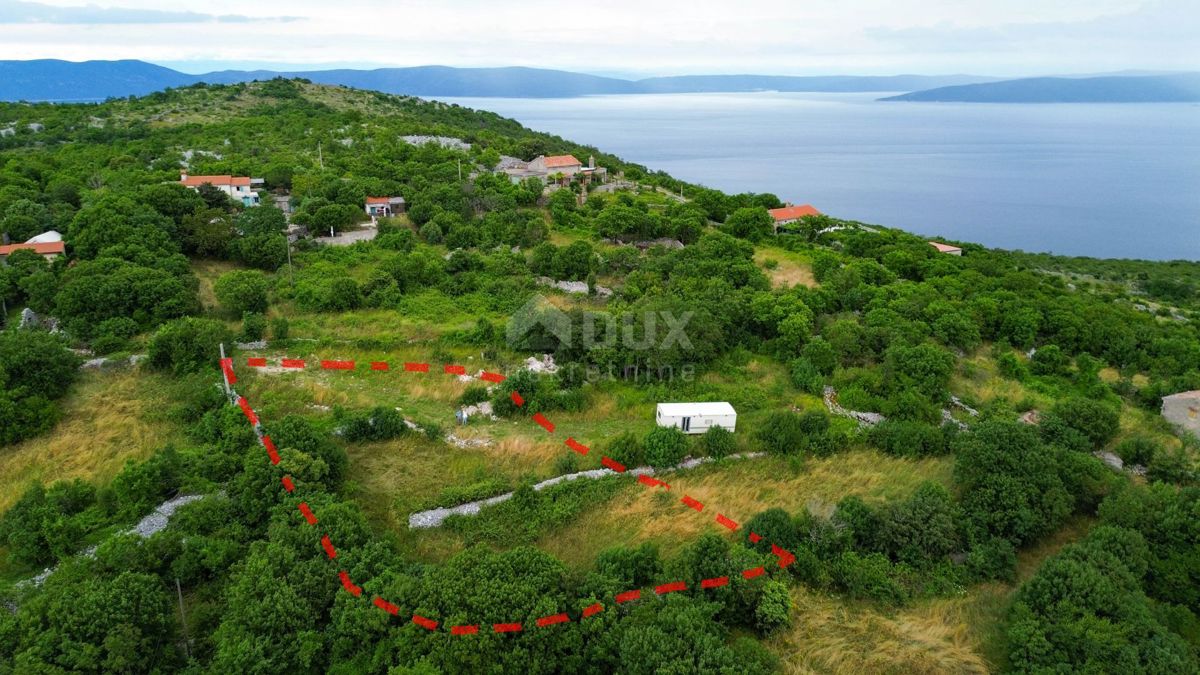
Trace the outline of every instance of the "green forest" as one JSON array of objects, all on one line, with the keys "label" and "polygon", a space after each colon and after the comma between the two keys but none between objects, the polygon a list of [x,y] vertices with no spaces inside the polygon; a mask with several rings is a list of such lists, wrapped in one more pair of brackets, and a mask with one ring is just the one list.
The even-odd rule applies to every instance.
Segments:
[{"label": "green forest", "polygon": [[[282,79],[234,85],[199,85],[97,104],[0,103],[0,180],[0,228],[14,244],[54,229],[67,250],[54,260],[20,249],[0,261],[0,673],[423,673],[1200,672],[1200,440],[1162,417],[1163,396],[1200,388],[1200,263],[1073,258],[996,250],[961,241],[962,256],[940,254],[925,238],[883,226],[812,215],[778,230],[768,210],[785,205],[775,194],[722,194],[488,113],[432,101]],[[656,402],[729,401],[738,411],[737,430],[690,435],[654,424]],[[518,179],[493,170],[502,158],[565,154],[607,168],[609,181]],[[261,177],[262,206],[244,206],[213,186],[183,187],[179,174]],[[281,458],[274,467],[245,416],[222,389],[221,347]],[[670,489],[648,490],[627,474],[572,480],[535,491],[539,481],[601,467],[602,456],[628,467],[653,467]],[[429,529],[409,527],[409,515],[512,492],[511,499]],[[195,495],[149,537],[133,528],[164,501]],[[741,524],[733,533],[678,502],[690,493]],[[369,223],[364,200],[403,196],[405,212]],[[502,384],[442,374],[442,363],[507,375]],[[345,373],[315,368],[322,358],[357,362]],[[406,134],[460,139],[463,143],[407,143]],[[559,426],[553,439],[529,418],[538,413]],[[583,455],[561,444],[568,435],[596,451]],[[403,362],[431,363],[431,373],[403,372]],[[688,590],[656,594],[654,587],[682,580]],[[451,635],[456,624],[482,624],[478,634]],[[512,621],[526,629],[499,633],[487,627]],[[408,620],[413,614],[437,620],[435,631]],[[306,359],[309,368],[278,368],[283,359]],[[681,339],[660,339],[685,317]],[[377,596],[399,608],[395,616],[371,602]],[[563,613],[566,621],[541,627],[537,619]],[[729,584],[702,590],[701,580],[721,577]],[[796,556],[783,567],[772,543]],[[368,234],[354,244],[327,235]],[[363,592],[346,592],[343,570]],[[310,528],[300,502],[320,519]],[[332,560],[321,536],[338,543]]]}]

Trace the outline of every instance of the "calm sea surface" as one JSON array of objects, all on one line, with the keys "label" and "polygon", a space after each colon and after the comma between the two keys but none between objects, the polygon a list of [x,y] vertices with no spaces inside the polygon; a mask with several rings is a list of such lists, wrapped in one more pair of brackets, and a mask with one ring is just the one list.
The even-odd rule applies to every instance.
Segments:
[{"label": "calm sea surface", "polygon": [[753,93],[605,96],[568,99],[453,99],[449,101],[509,116],[532,128],[588,144],[686,180],[731,192],[771,192],[790,202],[813,204],[830,215],[1005,248],[1092,256],[1200,260],[1200,106],[1188,104],[964,104],[876,102],[882,94]]}]

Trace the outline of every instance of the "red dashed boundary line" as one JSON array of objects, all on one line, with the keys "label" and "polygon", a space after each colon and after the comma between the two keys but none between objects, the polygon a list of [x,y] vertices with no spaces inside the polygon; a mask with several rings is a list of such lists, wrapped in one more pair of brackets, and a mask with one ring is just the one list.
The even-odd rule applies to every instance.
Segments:
[{"label": "red dashed boundary line", "polygon": [[[429,631],[443,629],[456,636],[476,635],[485,627],[497,634],[523,632],[531,627],[518,622],[443,626],[436,620],[413,613],[410,622]],[[262,432],[261,420],[245,398],[239,396],[234,400],[253,427],[272,465],[279,465],[280,457],[272,439]],[[582,621],[604,611],[606,607],[601,601],[580,609],[578,620],[566,612],[539,617],[533,625],[540,629],[574,621]],[[319,367],[324,370],[354,371],[358,364],[352,360],[319,360]],[[343,589],[353,597],[362,597],[363,590],[344,569],[337,574]],[[691,590],[684,580],[656,585],[652,590],[658,596]],[[771,550],[780,568],[785,568],[795,561],[794,554],[772,543]],[[375,595],[371,600],[373,605],[392,616],[401,616],[401,607]],[[641,600],[643,593],[642,589],[634,589],[614,594],[613,605]],[[307,503],[301,500],[296,508],[309,527],[316,527],[320,521]],[[229,386],[237,382],[232,358],[223,358],[220,363],[223,375]],[[671,485],[651,476],[639,475],[637,481],[648,489],[662,488],[670,491]],[[728,586],[729,576],[700,580],[699,589],[704,590]],[[337,560],[337,551],[328,534],[323,534],[320,541],[323,550],[330,560]],[[548,433],[554,434],[556,427],[545,415],[536,412],[531,419]],[[739,531],[741,525],[723,514],[717,513],[714,522],[731,531]],[[403,372],[429,373],[430,363],[404,362]],[[591,449],[569,436],[565,441],[567,448],[581,455],[587,455]],[[618,473],[625,473],[628,468],[609,457],[601,456],[601,465]],[[301,359],[281,359],[280,366],[286,369],[306,369],[308,362]],[[499,383],[507,379],[501,374],[482,370],[476,377],[486,382]],[[704,504],[685,494],[680,500],[683,505],[698,512],[704,512]],[[764,566],[742,570],[741,576],[748,581],[766,574]],[[466,375],[466,367],[459,365],[445,365],[441,372],[451,375]],[[267,367],[267,359],[259,357],[246,358],[246,365],[253,368]],[[368,366],[371,371],[388,372],[392,369],[387,362],[373,361]],[[290,475],[283,475],[280,482],[287,493],[294,493],[295,485]],[[511,396],[513,404],[523,408],[525,401],[521,395],[514,391]],[[761,541],[763,537],[751,531],[748,537],[753,544]]]}]

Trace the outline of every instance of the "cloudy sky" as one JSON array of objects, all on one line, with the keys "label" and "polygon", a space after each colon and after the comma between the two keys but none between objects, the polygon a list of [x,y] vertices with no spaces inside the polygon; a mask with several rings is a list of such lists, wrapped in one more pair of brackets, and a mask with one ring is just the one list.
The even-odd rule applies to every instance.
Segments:
[{"label": "cloudy sky", "polygon": [[138,0],[0,0],[0,59],[57,58],[71,60],[136,58],[196,73],[228,67],[363,67],[441,64],[461,66],[523,65],[629,76],[690,73],[846,74],[957,73],[1004,75],[1200,69],[1200,0],[645,0],[609,0],[573,3],[560,0],[311,0],[173,3]]}]

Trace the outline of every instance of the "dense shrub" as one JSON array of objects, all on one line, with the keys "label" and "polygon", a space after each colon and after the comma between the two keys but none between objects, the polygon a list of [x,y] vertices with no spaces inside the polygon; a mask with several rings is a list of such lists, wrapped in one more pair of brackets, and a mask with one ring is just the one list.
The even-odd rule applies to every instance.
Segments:
[{"label": "dense shrub", "polygon": [[409,430],[401,414],[393,408],[378,406],[366,412],[354,413],[347,413],[341,409],[335,410],[335,420],[341,425],[341,436],[350,442],[388,440],[405,434]]},{"label": "dense shrub", "polygon": [[607,448],[607,455],[616,461],[627,467],[638,467],[646,464],[645,450],[641,441],[636,434],[629,430],[620,434],[610,442]]},{"label": "dense shrub", "polygon": [[1072,397],[1057,402],[1052,409],[1052,413],[1067,425],[1083,434],[1096,449],[1102,447],[1115,436],[1119,427],[1119,412],[1109,403],[1081,397]]},{"label": "dense shrub", "polygon": [[672,467],[680,463],[688,453],[689,445],[687,436],[676,427],[656,427],[646,435],[643,443],[646,461],[649,465],[658,468],[665,468]]},{"label": "dense shrub", "polygon": [[701,438],[705,454],[716,459],[720,459],[734,453],[736,449],[736,440],[733,433],[722,427],[714,426],[708,429]]},{"label": "dense shrub", "polygon": [[149,363],[154,367],[179,374],[198,371],[207,367],[214,367],[219,363],[221,343],[231,347],[233,336],[223,324],[214,320],[188,317],[170,322],[159,329],[152,337],[149,343],[148,354]]},{"label": "dense shrub", "polygon": [[262,272],[247,270],[234,270],[221,275],[214,284],[213,290],[219,300],[229,313],[234,316],[240,316],[248,312],[264,313],[268,305],[267,296],[268,280]]}]

